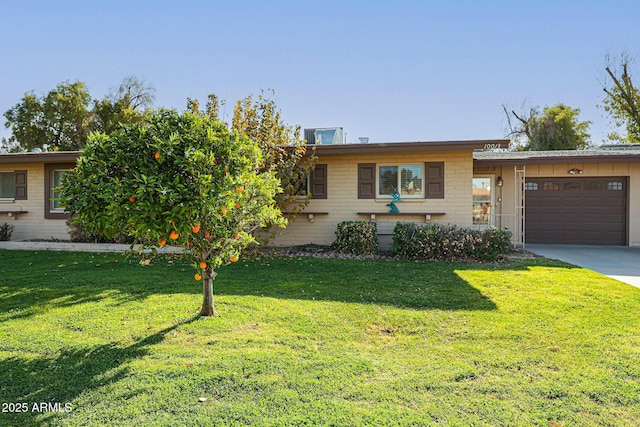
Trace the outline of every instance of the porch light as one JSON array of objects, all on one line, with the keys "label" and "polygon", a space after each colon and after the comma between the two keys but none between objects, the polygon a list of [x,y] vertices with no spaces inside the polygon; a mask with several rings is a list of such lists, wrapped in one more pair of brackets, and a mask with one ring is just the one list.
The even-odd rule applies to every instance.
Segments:
[{"label": "porch light", "polygon": [[503,180],[501,176],[499,176],[496,181],[496,185],[499,187],[502,187],[503,185]]},{"label": "porch light", "polygon": [[572,175],[581,174],[583,173],[583,170],[577,168],[573,168],[569,170],[568,169],[568,173]]}]

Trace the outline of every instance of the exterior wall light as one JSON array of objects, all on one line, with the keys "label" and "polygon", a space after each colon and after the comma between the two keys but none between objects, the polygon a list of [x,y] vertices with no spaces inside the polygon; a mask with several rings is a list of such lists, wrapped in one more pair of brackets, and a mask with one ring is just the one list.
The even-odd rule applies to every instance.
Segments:
[{"label": "exterior wall light", "polygon": [[568,173],[572,175],[581,174],[583,173],[583,170],[577,168],[573,168],[569,170]]},{"label": "exterior wall light", "polygon": [[496,185],[499,187],[502,187],[504,183],[502,178],[503,177],[499,176],[496,181]]}]

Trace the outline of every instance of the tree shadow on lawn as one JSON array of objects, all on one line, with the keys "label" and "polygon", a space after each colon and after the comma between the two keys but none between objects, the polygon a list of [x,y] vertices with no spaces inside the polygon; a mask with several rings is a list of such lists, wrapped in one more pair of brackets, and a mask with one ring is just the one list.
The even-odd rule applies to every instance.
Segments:
[{"label": "tree shadow on lawn", "polygon": [[[508,265],[472,264],[441,262],[370,261],[300,258],[277,258],[242,262],[219,269],[214,286],[217,295],[245,295],[292,299],[390,305],[405,308],[455,310],[496,310],[495,304],[455,272],[461,270],[481,270],[494,271],[518,269],[525,270],[537,261]],[[188,261],[157,260],[152,267],[141,266],[135,261],[128,261],[118,254],[86,254],[17,252],[12,254],[2,253],[0,277],[0,322],[29,317],[49,309],[99,301],[110,297],[116,305],[144,299],[151,295],[192,294],[199,305],[201,285],[193,280],[193,270]],[[541,259],[546,265],[567,268],[567,264]]]},{"label": "tree shadow on lawn", "polygon": [[47,424],[52,420],[38,420],[37,418],[46,414],[32,410],[34,404],[47,403],[59,403],[63,413],[66,404],[71,402],[85,392],[105,387],[127,377],[130,373],[129,368],[121,366],[129,361],[146,356],[150,347],[161,342],[167,334],[181,326],[191,323],[200,317],[195,317],[166,328],[136,343],[126,347],[120,347],[112,343],[86,348],[63,350],[57,357],[12,357],[0,361],[0,371],[2,375],[0,386],[0,403],[27,403],[27,411],[19,413],[0,413],[0,425],[30,425]]},{"label": "tree shadow on lawn", "polygon": [[496,269],[479,265],[438,262],[434,263],[398,261],[355,261],[347,262],[331,259],[314,260],[296,258],[292,259],[264,259],[255,263],[261,268],[236,265],[221,270],[215,283],[215,290],[218,296],[227,295],[251,295],[290,299],[388,305],[397,307],[426,310],[430,309],[451,310],[496,310],[496,305],[490,299],[458,275],[455,271],[466,269]]},{"label": "tree shadow on lawn", "polygon": [[48,252],[0,251],[0,322],[26,318],[53,309],[100,301],[109,298],[116,304],[123,304],[132,301],[141,300],[153,294],[196,293],[200,290],[189,278],[190,267],[182,264],[174,265],[165,262],[153,267],[140,265],[137,260],[127,260],[120,254],[61,253]]}]

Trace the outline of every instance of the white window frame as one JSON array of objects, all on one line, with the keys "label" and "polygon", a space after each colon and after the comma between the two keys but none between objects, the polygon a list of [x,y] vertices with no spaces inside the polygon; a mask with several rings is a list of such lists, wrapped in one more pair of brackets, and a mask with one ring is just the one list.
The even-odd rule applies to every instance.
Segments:
[{"label": "white window frame", "polygon": [[[400,193],[401,199],[425,199],[425,163],[383,163],[381,164],[376,164],[376,198],[385,199],[390,199],[393,197],[389,194],[380,194],[380,170],[384,167],[398,167],[398,180],[396,188]],[[420,194],[411,195],[407,194],[402,194],[401,185],[402,174],[401,171],[403,167],[420,167],[421,171],[421,189]]]}]

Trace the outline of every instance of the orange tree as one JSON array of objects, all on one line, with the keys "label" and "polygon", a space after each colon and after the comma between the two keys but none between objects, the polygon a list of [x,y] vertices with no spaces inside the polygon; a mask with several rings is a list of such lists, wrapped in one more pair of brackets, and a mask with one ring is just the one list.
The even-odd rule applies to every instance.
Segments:
[{"label": "orange tree", "polygon": [[263,171],[264,155],[257,144],[245,136],[229,131],[225,124],[207,116],[186,112],[181,114],[171,110],[160,110],[153,115],[148,123],[128,126],[107,135],[93,134],[82,152],[75,169],[64,176],[60,200],[75,222],[89,231],[111,237],[124,232],[146,247],[173,245],[184,247],[194,257],[195,279],[203,281],[203,301],[201,316],[216,315],[213,297],[213,281],[218,267],[238,260],[242,248],[255,240],[252,234],[258,228],[273,224],[284,226],[286,222],[275,204],[275,197],[279,189],[279,182],[273,171]]}]

